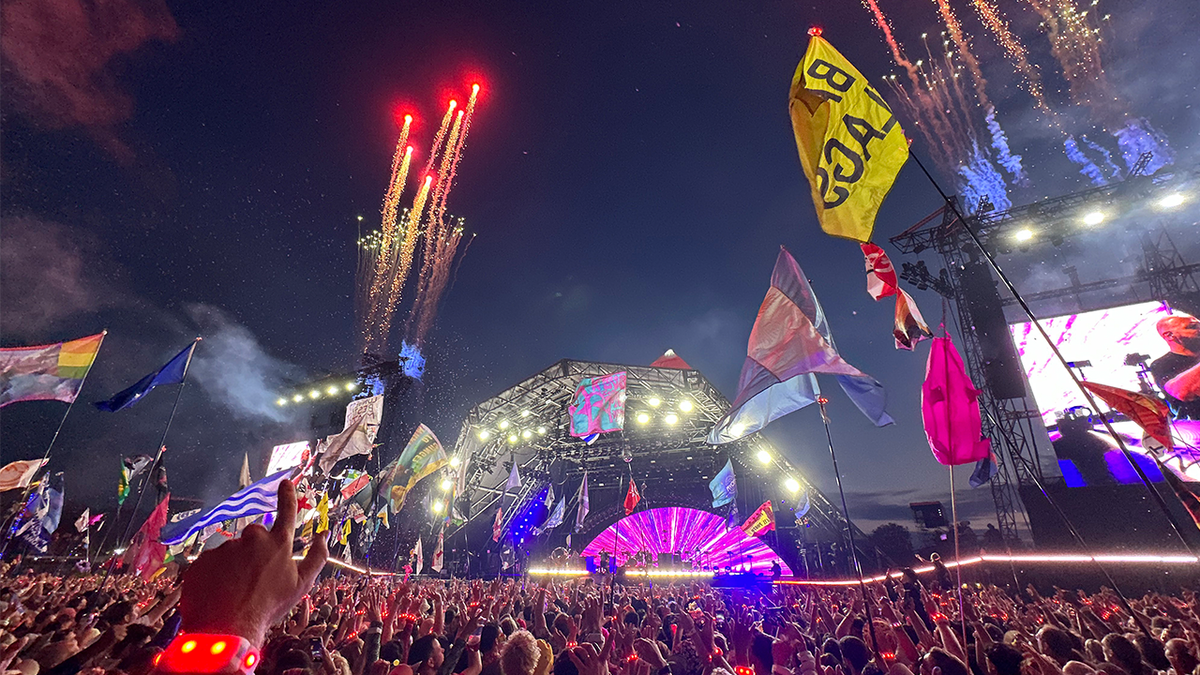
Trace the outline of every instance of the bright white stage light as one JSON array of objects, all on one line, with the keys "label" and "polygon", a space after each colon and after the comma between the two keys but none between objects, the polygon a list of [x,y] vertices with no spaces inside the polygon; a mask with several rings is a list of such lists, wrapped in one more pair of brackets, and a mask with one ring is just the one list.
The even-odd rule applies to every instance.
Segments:
[{"label": "bright white stage light", "polygon": [[679,410],[685,413],[693,411],[693,404],[689,399],[685,399],[679,403]]},{"label": "bright white stage light", "polygon": [[1014,234],[1014,238],[1018,241],[1022,241],[1022,242],[1031,240],[1033,237],[1033,232],[1028,229],[1021,229]]},{"label": "bright white stage light", "polygon": [[759,450],[756,456],[759,462],[765,465],[770,463],[772,459],[770,453],[765,450]]},{"label": "bright white stage light", "polygon": [[506,430],[510,425],[510,423],[506,420],[501,420],[498,426],[500,430]]},{"label": "bright white stage light", "polygon": [[309,392],[309,397],[313,399],[319,398],[320,394],[319,390],[314,389]]},{"label": "bright white stage light", "polygon": [[277,399],[276,403],[278,406],[282,406],[286,405],[287,401],[287,399],[282,397],[278,399]]},{"label": "bright white stage light", "polygon": [[357,387],[356,382],[347,382],[344,386],[345,390],[348,392],[354,391]]},{"label": "bright white stage light", "polygon": [[457,467],[461,464],[461,460],[458,456],[454,456],[449,459],[449,465],[452,467]]},{"label": "bright white stage light", "polygon": [[673,413],[665,415],[664,421],[669,425],[675,425],[678,421],[678,416]]},{"label": "bright white stage light", "polygon": [[292,400],[297,403],[301,402],[304,398],[299,394],[295,394],[297,395],[294,395]]},{"label": "bright white stage light", "polygon": [[432,503],[431,507],[432,513],[439,514],[443,512],[445,508],[445,504],[441,500],[437,500]]},{"label": "bright white stage light", "polygon": [[652,397],[647,400],[648,404],[653,407],[658,407],[661,403],[661,399],[657,397]]},{"label": "bright white stage light", "polygon": [[521,417],[525,418],[530,416],[531,412],[528,410],[523,410],[521,413]]},{"label": "bright white stage light", "polygon": [[338,388],[335,386],[330,386],[326,391],[327,394],[331,396],[336,395],[338,392]]},{"label": "bright white stage light", "polygon": [[449,491],[453,486],[453,482],[449,479],[444,479],[440,484],[440,489],[443,491]]},{"label": "bright white stage light", "polygon": [[1105,219],[1105,214],[1100,211],[1093,211],[1084,215],[1082,221],[1086,226],[1095,226],[1101,224]]},{"label": "bright white stage light", "polygon": [[650,421],[650,417],[646,412],[641,412],[636,415],[636,421],[640,424],[645,424]]},{"label": "bright white stage light", "polygon": [[518,440],[518,436],[515,434],[511,434],[508,438],[508,442],[511,444],[516,444]]},{"label": "bright white stage light", "polygon": [[538,426],[536,432],[540,435],[545,435],[547,431],[546,427],[542,426]]},{"label": "bright white stage light", "polygon": [[528,439],[532,436],[532,432],[527,429],[522,431],[521,435],[523,439]]},{"label": "bright white stage light", "polygon": [[1167,210],[1176,208],[1182,205],[1185,201],[1183,194],[1175,193],[1163,197],[1158,203],[1158,207],[1161,209]]},{"label": "bright white stage light", "polygon": [[785,486],[789,492],[794,493],[792,494],[798,493],[801,487],[799,482],[795,478],[789,477],[785,480]]},{"label": "bright white stage light", "polygon": [[482,430],[478,433],[478,437],[480,441],[487,441],[490,436],[489,432],[486,430]]}]

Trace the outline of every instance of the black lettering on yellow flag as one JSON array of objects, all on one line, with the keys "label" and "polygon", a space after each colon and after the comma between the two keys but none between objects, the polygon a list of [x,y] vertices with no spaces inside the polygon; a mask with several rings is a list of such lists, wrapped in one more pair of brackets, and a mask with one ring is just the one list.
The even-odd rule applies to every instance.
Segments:
[{"label": "black lettering on yellow flag", "polygon": [[864,242],[870,239],[878,210],[908,156],[908,145],[896,118],[883,99],[856,68],[817,33],[811,36],[805,56],[794,74],[789,97],[789,110],[802,165],[811,187],[813,200],[822,229],[828,234]]}]

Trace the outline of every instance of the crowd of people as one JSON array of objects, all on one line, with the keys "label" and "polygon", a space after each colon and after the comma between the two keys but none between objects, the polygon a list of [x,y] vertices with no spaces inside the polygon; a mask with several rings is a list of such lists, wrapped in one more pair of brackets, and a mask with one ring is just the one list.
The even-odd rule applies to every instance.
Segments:
[{"label": "crowd of people", "polygon": [[906,574],[897,579],[860,588],[783,585],[733,590],[697,583],[619,585],[587,578],[543,581],[532,579],[460,580],[348,574],[324,569],[328,553],[324,537],[316,537],[303,559],[294,561],[295,495],[290,483],[281,485],[279,514],[271,531],[253,524],[239,537],[203,554],[191,565],[148,581],[132,576],[75,573],[65,576],[34,572],[18,560],[0,565],[0,670],[21,675],[146,674],[162,668],[157,657],[182,635],[201,633],[240,636],[257,652],[252,669],[265,675],[876,675],[1200,675],[1200,598],[1185,589],[1177,595],[1149,594],[1125,603],[1108,588],[1093,594],[1060,590],[1044,597],[1030,587],[1017,593],[979,584],[960,589],[947,576]]}]

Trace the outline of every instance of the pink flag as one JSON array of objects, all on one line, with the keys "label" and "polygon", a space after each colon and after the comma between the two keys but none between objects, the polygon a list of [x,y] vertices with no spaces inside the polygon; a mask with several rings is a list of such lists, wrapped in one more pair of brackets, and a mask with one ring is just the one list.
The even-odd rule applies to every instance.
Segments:
[{"label": "pink flag", "polygon": [[135,535],[128,549],[127,560],[132,570],[145,579],[149,579],[163,564],[167,550],[167,546],[159,541],[160,530],[167,523],[168,515],[169,494],[167,493],[152,512],[143,525]]},{"label": "pink flag", "polygon": [[944,465],[958,465],[972,463],[989,456],[991,441],[982,437],[980,409],[977,400],[979,393],[966,373],[961,359],[949,337],[933,338],[927,363],[926,377],[921,390],[921,404],[924,427],[932,451],[938,462]]}]

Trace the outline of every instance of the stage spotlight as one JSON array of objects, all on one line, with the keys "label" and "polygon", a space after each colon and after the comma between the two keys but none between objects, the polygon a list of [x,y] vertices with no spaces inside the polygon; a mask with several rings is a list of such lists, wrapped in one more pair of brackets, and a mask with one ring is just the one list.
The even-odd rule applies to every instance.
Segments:
[{"label": "stage spotlight", "polygon": [[664,421],[669,425],[675,425],[678,421],[678,416],[672,413],[665,416]]},{"label": "stage spotlight", "polygon": [[657,397],[652,397],[647,400],[648,404],[653,407],[658,407],[661,403],[661,399]]},{"label": "stage spotlight", "polygon": [[1033,239],[1033,232],[1026,228],[1017,231],[1014,235],[1014,238],[1018,241],[1024,242]]},{"label": "stage spotlight", "polygon": [[765,465],[770,463],[772,459],[770,453],[765,450],[759,450],[756,455],[759,462]]},{"label": "stage spotlight", "polygon": [[453,486],[453,481],[449,479],[444,479],[440,484],[440,489],[443,491],[449,491]]},{"label": "stage spotlight", "polygon": [[740,437],[745,429],[745,425],[739,422],[731,425],[729,429],[731,434]]},{"label": "stage spotlight", "polygon": [[508,442],[511,444],[516,444],[518,440],[518,436],[515,434],[511,434],[508,438]]},{"label": "stage spotlight", "polygon": [[521,417],[524,418],[529,417],[532,413],[528,410],[523,410],[521,413]]},{"label": "stage spotlight", "polygon": [[338,388],[335,386],[330,386],[326,391],[327,394],[331,396],[336,395],[338,392]]},{"label": "stage spotlight", "polygon": [[540,435],[545,435],[547,431],[546,427],[542,426],[538,426],[540,427],[537,427],[537,433]]},{"label": "stage spotlight", "polygon": [[636,421],[640,424],[645,424],[650,421],[650,417],[646,412],[641,412],[636,415]]},{"label": "stage spotlight", "polygon": [[282,398],[277,399],[276,403],[278,406],[282,406],[286,405],[288,399],[280,397]]},{"label": "stage spotlight", "polygon": [[1105,214],[1100,211],[1093,211],[1084,215],[1082,219],[1083,224],[1089,226],[1095,226],[1101,224],[1105,219]]},{"label": "stage spotlight", "polygon": [[449,459],[449,465],[452,467],[457,467],[461,464],[461,460],[458,456],[454,456]]},{"label": "stage spotlight", "polygon": [[498,425],[499,429],[504,430],[506,430],[510,425],[510,423],[506,420],[501,420]]},{"label": "stage spotlight", "polygon": [[355,382],[347,382],[344,386],[345,390],[348,392],[354,391],[357,387]]},{"label": "stage spotlight", "polygon": [[679,403],[679,407],[680,411],[687,413],[692,411],[694,407],[692,401],[685,399]]},{"label": "stage spotlight", "polygon": [[1159,200],[1158,207],[1163,210],[1168,210],[1176,208],[1182,205],[1185,201],[1184,195],[1177,193],[1168,195]]},{"label": "stage spotlight", "polygon": [[292,400],[297,403],[301,402],[304,398],[299,394],[297,394],[293,396]]},{"label": "stage spotlight", "polygon": [[445,504],[441,500],[437,500],[432,503],[431,508],[432,512],[436,514],[442,513],[445,508]]},{"label": "stage spotlight", "polygon": [[480,441],[487,441],[490,436],[489,432],[486,430],[482,430],[478,433],[478,437]]},{"label": "stage spotlight", "polygon": [[313,399],[319,398],[320,394],[319,390],[314,389],[309,392],[309,397]]},{"label": "stage spotlight", "polygon": [[527,429],[522,431],[521,435],[523,439],[528,439],[532,436],[532,432]]},{"label": "stage spotlight", "polygon": [[798,492],[801,487],[799,482],[795,479],[789,476],[785,481],[785,486],[788,491],[794,494]]}]

